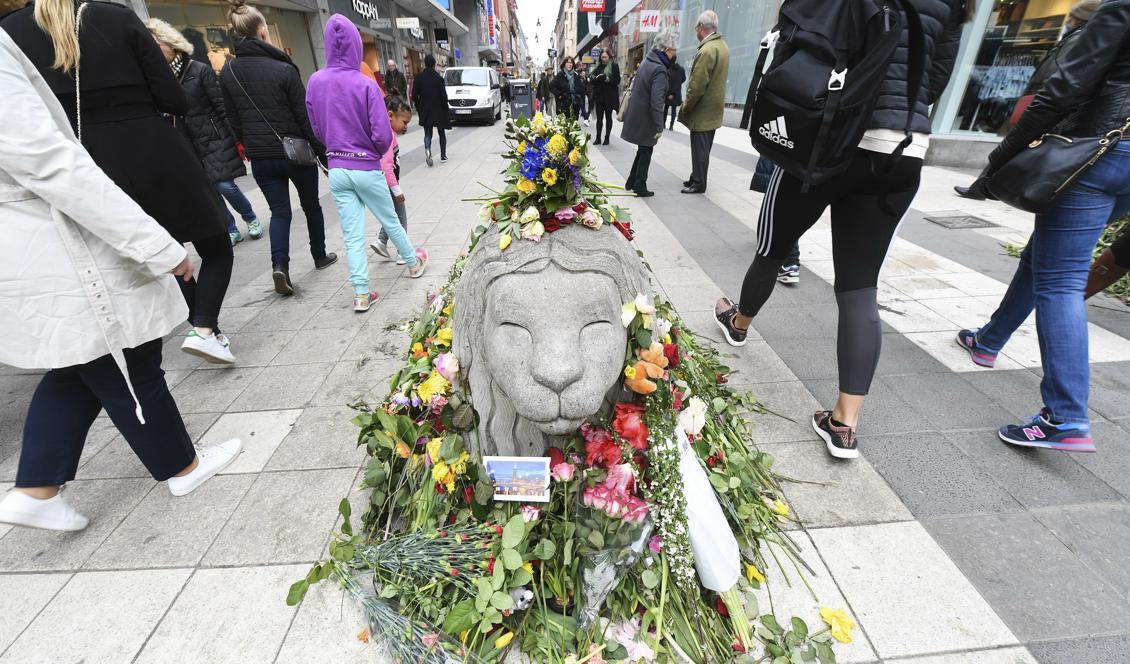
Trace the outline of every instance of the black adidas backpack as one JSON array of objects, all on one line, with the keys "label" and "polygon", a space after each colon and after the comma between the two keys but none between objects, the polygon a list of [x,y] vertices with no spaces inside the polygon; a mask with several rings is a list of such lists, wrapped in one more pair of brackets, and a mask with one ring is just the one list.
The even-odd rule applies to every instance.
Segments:
[{"label": "black adidas backpack", "polygon": [[900,40],[905,14],[909,31],[908,104],[905,138],[892,157],[892,165],[911,142],[911,126],[922,80],[925,58],[924,36],[920,17],[911,0],[784,0],[777,24],[764,38],[748,94],[741,127],[749,129],[752,142],[758,152],[804,182],[804,192],[813,184],[820,184],[851,166],[853,153],[867,128],[883,81]]}]

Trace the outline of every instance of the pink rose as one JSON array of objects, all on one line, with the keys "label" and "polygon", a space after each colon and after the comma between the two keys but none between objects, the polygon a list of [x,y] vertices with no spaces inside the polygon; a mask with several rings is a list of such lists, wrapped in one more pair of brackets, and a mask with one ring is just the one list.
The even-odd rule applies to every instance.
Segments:
[{"label": "pink rose", "polygon": [[444,378],[449,381],[454,381],[459,371],[459,364],[458,359],[454,353],[447,352],[439,354],[433,362],[437,372]]},{"label": "pink rose", "polygon": [[525,523],[535,521],[540,517],[541,511],[540,509],[531,505],[524,505],[519,509]]},{"label": "pink rose", "polygon": [[563,207],[554,212],[554,217],[560,222],[565,223],[569,223],[573,221],[577,215],[577,213],[573,208],[567,207]]},{"label": "pink rose", "polygon": [[649,548],[653,553],[657,554],[662,551],[662,541],[660,536],[656,535],[650,538],[649,544]]},{"label": "pink rose", "polygon": [[552,466],[551,473],[554,479],[561,482],[568,482],[573,479],[575,471],[575,467],[569,463],[562,462]]},{"label": "pink rose", "polygon": [[591,208],[584,211],[580,216],[579,223],[591,229],[599,229],[603,223],[603,219],[601,215]]},{"label": "pink rose", "polygon": [[622,501],[623,497],[619,495],[612,495],[604,509],[609,516],[616,518],[621,517],[625,510],[625,505]]},{"label": "pink rose", "polygon": [[585,489],[582,495],[582,500],[583,504],[587,507],[592,507],[594,500],[594,488],[590,487]]},{"label": "pink rose", "polygon": [[630,494],[633,490],[634,478],[631,464],[624,463],[611,466],[604,484],[611,491],[619,493]]},{"label": "pink rose", "polygon": [[647,503],[634,497],[629,499],[624,516],[624,520],[632,522],[641,522],[646,519],[648,512],[648,508]]},{"label": "pink rose", "polygon": [[592,501],[591,506],[599,510],[604,510],[610,498],[607,488],[600,486],[592,488]]}]

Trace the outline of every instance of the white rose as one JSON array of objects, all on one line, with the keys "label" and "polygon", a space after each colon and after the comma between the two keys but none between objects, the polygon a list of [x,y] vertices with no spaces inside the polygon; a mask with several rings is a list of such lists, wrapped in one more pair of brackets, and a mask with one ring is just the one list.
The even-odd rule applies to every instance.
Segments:
[{"label": "white rose", "polygon": [[678,417],[678,424],[683,431],[689,436],[694,436],[699,434],[705,425],[705,418],[707,410],[707,405],[703,400],[697,397],[691,397],[688,401],[687,406],[680,413]]}]

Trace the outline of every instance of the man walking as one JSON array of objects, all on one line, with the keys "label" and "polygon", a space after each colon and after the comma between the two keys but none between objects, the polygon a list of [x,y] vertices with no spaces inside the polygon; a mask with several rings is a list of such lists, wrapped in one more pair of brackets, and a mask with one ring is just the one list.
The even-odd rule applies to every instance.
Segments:
[{"label": "man walking", "polygon": [[384,78],[385,83],[384,88],[387,95],[394,95],[407,100],[407,81],[405,75],[399,70],[395,61],[391,59],[386,64],[387,69]]},{"label": "man walking", "polygon": [[700,42],[697,53],[692,64],[686,97],[678,119],[689,129],[692,157],[692,172],[690,178],[684,182],[683,194],[700,194],[706,191],[710,153],[716,130],[722,125],[726,84],[729,66],[729,50],[718,31],[718,18],[716,12],[708,10],[700,15],[695,26],[696,35]]}]

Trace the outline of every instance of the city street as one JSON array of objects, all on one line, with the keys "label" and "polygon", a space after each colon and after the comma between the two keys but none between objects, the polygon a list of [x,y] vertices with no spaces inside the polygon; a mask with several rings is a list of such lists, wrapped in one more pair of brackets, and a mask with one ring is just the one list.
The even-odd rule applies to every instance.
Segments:
[{"label": "city street", "polygon": [[[806,481],[783,488],[804,529],[794,534],[814,575],[815,601],[796,575],[769,574],[774,613],[819,623],[818,607],[845,608],[859,624],[854,644],[835,648],[840,662],[1109,664],[1130,661],[1130,309],[1105,295],[1090,302],[1091,404],[1097,455],[1080,455],[1009,448],[997,439],[996,427],[1028,418],[1039,409],[1040,359],[1033,318],[1024,325],[991,371],[977,367],[952,340],[957,330],[987,321],[1017,265],[1001,245],[1024,243],[1032,218],[998,203],[966,201],[951,192],[973,174],[926,167],[922,189],[887,260],[880,288],[884,354],[859,427],[861,458],[845,463],[830,459],[808,423],[814,410],[831,406],[836,392],[836,313],[827,216],[801,240],[802,277],[798,286],[779,285],[741,349],[724,345],[711,314],[721,295],[736,298],[754,250],[760,195],[748,189],[756,157],[743,130],[719,129],[705,196],[678,193],[690,167],[689,135],[683,127],[665,133],[655,150],[648,199],[622,199],[633,212],[636,243],[655,272],[658,287],[694,329],[719,347],[733,371],[731,385],[750,390],[775,414],[759,416],[751,443],[775,456],[780,474]],[[314,271],[296,194],[291,253],[296,296],[282,299],[272,291],[268,240],[237,245],[235,271],[220,322],[239,363],[222,369],[180,352],[181,336],[172,335],[164,346],[168,382],[192,433],[202,446],[239,436],[245,451],[232,466],[187,498],[174,498],[150,477],[105,416],[92,428],[76,481],[66,487],[67,500],[92,520],[83,532],[63,534],[0,526],[0,664],[377,662],[382,654],[357,638],[363,624],[352,604],[332,585],[316,586],[297,608],[285,604],[288,587],[325,555],[342,497],[352,500],[356,522],[368,498],[358,488],[365,453],[358,449],[349,403],[380,401],[406,350],[407,336],[398,328],[443,278],[477,221],[475,204],[461,202],[500,180],[503,125],[459,127],[449,133],[449,161],[427,168],[418,126],[399,141],[411,239],[433,256],[426,277],[411,281],[402,267],[371,255],[372,285],[382,297],[368,314],[353,314],[340,226],[324,180],[321,188],[329,248],[342,258],[326,271]],[[24,414],[40,375],[4,367],[0,375],[0,492],[11,488],[17,468]],[[635,153],[615,127],[611,145],[589,148],[602,181],[623,183]],[[265,224],[269,210],[251,177],[240,183]],[[379,226],[370,215],[368,233],[375,239]]]}]

